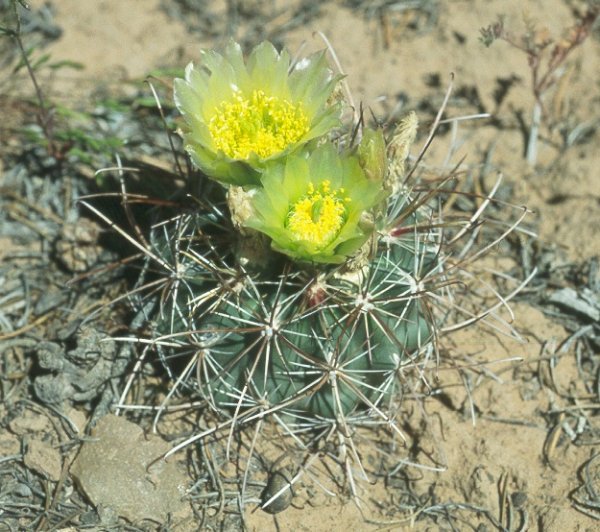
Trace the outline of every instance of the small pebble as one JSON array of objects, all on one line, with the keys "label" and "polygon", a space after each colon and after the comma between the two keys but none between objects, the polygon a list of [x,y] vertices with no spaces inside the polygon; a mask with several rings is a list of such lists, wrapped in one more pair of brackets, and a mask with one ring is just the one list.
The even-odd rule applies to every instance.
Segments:
[{"label": "small pebble", "polygon": [[527,502],[527,494],[523,492],[515,492],[511,494],[511,502],[514,508],[518,509],[523,507]]},{"label": "small pebble", "polygon": [[262,506],[287,485],[287,489],[284,491],[274,500],[268,506],[261,508],[266,512],[272,514],[280,513],[281,512],[289,507],[293,498],[293,494],[290,486],[289,485],[292,476],[287,469],[281,469],[271,473],[266,487],[262,494],[261,502]]}]

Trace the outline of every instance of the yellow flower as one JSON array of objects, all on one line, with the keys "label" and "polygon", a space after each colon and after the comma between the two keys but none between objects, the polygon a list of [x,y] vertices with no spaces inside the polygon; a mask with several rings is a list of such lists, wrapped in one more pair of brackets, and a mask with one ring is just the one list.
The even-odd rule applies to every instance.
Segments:
[{"label": "yellow flower", "polygon": [[185,79],[174,79],[174,100],[186,122],[182,132],[185,146],[195,165],[212,178],[223,183],[237,185],[258,184],[263,170],[268,163],[286,156],[311,140],[324,135],[339,124],[339,105],[330,106],[327,102],[339,78],[333,75],[327,65],[324,53],[320,53],[301,60],[290,70],[290,58],[286,51],[278,53],[270,42],[264,42],[256,47],[245,62],[240,46],[232,41],[222,55],[213,51],[203,51],[201,67],[197,68],[191,62],[186,69]]},{"label": "yellow flower", "polygon": [[255,216],[248,219],[246,225],[271,237],[273,249],[301,261],[328,263],[340,263],[360,248],[369,236],[373,228],[368,222],[367,212],[384,199],[385,195],[380,183],[369,182],[356,156],[340,155],[331,143],[326,143],[309,154],[301,152],[289,156],[283,164],[270,165],[265,171],[261,180],[262,186],[253,196],[251,201]]}]

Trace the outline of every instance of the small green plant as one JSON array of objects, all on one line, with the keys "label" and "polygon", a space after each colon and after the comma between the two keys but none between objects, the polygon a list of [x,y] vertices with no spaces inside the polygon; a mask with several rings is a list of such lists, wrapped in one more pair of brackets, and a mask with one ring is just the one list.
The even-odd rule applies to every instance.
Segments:
[{"label": "small green plant", "polygon": [[[79,70],[85,68],[79,63],[70,60],[54,61],[49,53],[41,53],[39,42],[30,44],[31,36],[23,33],[22,22],[23,10],[31,10],[29,4],[20,0],[8,0],[1,7],[0,37],[4,36],[13,41],[19,59],[9,58],[9,66],[12,62],[11,74],[6,83],[10,89],[14,85],[19,96],[14,98],[17,106],[25,106],[34,111],[27,114],[33,118],[32,122],[27,121],[20,132],[28,143],[41,147],[50,158],[59,165],[68,160],[93,167],[112,158],[116,150],[123,149],[124,139],[116,134],[106,134],[97,124],[102,121],[107,122],[131,107],[123,106],[118,110],[118,103],[113,101],[99,101],[96,109],[92,111],[75,110],[72,102],[65,106],[55,101],[47,87],[43,89],[37,78],[43,70],[57,71],[65,69]],[[34,90],[34,97],[30,103],[19,78],[24,70],[30,80]]]},{"label": "small green plant", "polygon": [[37,103],[36,121],[39,126],[46,141],[46,145],[49,155],[53,156],[57,156],[60,150],[54,137],[54,119],[52,110],[52,106],[46,99],[35,75],[35,69],[48,61],[49,56],[45,55],[38,59],[32,61],[31,54],[32,50],[26,50],[22,37],[21,26],[20,8],[29,9],[29,5],[24,0],[11,0],[9,8],[12,17],[13,27],[8,26],[8,16],[6,25],[2,24],[0,27],[0,35],[11,38],[14,42],[20,54],[20,63],[15,68],[15,72],[19,69],[24,66],[34,86]]}]

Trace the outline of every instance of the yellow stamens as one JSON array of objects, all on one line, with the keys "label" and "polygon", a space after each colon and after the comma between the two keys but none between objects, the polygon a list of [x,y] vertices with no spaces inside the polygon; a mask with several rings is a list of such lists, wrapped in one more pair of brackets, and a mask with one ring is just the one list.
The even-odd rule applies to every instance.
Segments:
[{"label": "yellow stamens", "polygon": [[293,240],[310,242],[319,248],[323,248],[333,241],[346,221],[346,204],[351,198],[339,196],[344,193],[343,189],[331,190],[331,182],[325,179],[317,190],[311,182],[307,188],[307,194],[300,199],[292,206],[288,215],[286,227],[290,230]]},{"label": "yellow stamens", "polygon": [[215,114],[207,123],[216,149],[220,150],[233,159],[247,159],[252,151],[262,158],[266,158],[284,150],[288,146],[296,142],[309,131],[309,121],[302,107],[275,96],[267,96],[263,90],[254,90],[248,99],[238,91],[231,101],[224,102],[215,109]]}]

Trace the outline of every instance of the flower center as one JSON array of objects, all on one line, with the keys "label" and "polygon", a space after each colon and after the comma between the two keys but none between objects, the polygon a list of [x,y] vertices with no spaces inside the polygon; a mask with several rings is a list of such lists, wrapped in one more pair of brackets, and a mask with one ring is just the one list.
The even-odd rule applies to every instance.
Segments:
[{"label": "flower center", "polygon": [[286,100],[273,96],[267,96],[263,90],[254,90],[248,99],[238,91],[231,101],[223,102],[216,108],[214,116],[209,121],[208,125],[215,147],[234,159],[247,159],[252,151],[262,158],[267,158],[283,150],[291,144],[296,142],[309,131],[309,121],[303,109]]},{"label": "flower center", "polygon": [[331,183],[325,179],[316,190],[313,183],[309,183],[307,194],[295,203],[291,208],[288,214],[286,226],[291,233],[293,239],[297,241],[306,241],[312,243],[318,248],[324,247],[333,241],[346,221],[346,204],[352,200],[348,197],[344,197],[344,189],[331,190]]}]

